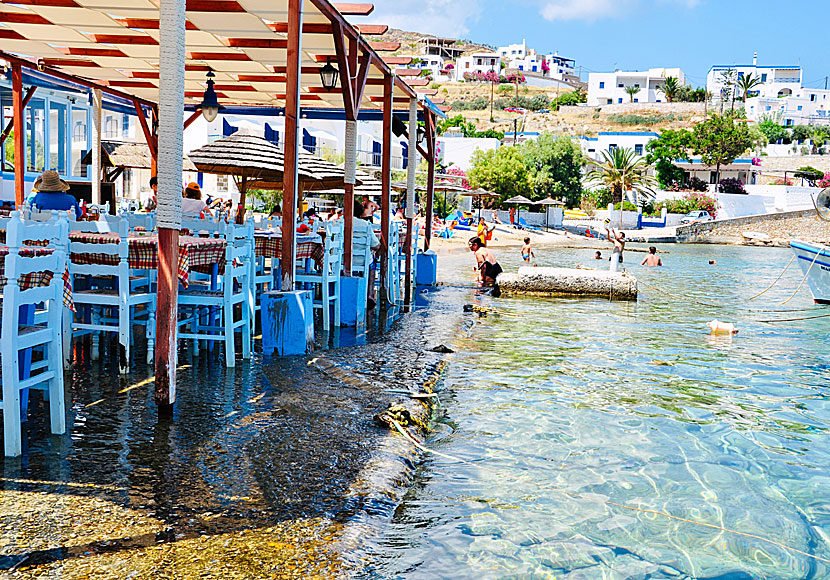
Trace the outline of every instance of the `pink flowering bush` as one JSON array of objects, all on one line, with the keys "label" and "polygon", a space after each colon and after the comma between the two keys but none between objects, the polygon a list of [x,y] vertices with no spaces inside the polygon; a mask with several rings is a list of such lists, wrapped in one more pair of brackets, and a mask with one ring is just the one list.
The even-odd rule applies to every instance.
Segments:
[{"label": "pink flowering bush", "polygon": [[772,182],[772,185],[779,185],[792,186],[793,184],[793,180],[786,178],[781,178]]},{"label": "pink flowering bush", "polygon": [[816,182],[817,186],[822,188],[826,188],[830,187],[830,172],[826,173],[825,173],[822,179]]},{"label": "pink flowering bush", "polygon": [[761,166],[761,159],[759,158],[753,158],[751,162],[752,165],[755,166]]},{"label": "pink flowering bush", "polygon": [[526,82],[526,79],[524,75],[519,73],[502,76],[494,71],[490,71],[486,72],[465,72],[463,75],[464,80],[468,82],[483,82],[496,84],[499,83],[517,83],[521,84]]},{"label": "pink flowering bush", "polygon": [[[452,175],[465,177],[461,182],[461,186],[467,190],[471,190],[472,188],[466,177],[466,173],[459,168],[453,167],[446,169],[443,173],[448,175]],[[447,180],[448,183],[457,183],[457,180]]]},{"label": "pink flowering bush", "polygon": [[653,204],[656,212],[665,207],[669,213],[681,214],[685,214],[691,211],[696,211],[701,210],[706,211],[715,218],[718,207],[717,200],[703,192],[688,192],[679,199],[670,199]]}]

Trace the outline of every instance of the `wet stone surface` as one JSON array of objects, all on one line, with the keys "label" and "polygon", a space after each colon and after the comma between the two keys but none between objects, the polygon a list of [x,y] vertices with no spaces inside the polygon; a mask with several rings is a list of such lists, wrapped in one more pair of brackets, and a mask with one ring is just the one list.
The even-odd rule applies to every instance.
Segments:
[{"label": "wet stone surface", "polygon": [[158,421],[147,366],[134,366],[124,379],[106,350],[101,360],[91,360],[86,350],[67,380],[67,436],[48,434],[48,411],[38,395],[33,393],[22,458],[0,460],[0,578],[334,578],[344,576],[359,558],[349,556],[365,539],[372,522],[388,520],[409,483],[418,455],[410,443],[374,422],[373,416],[393,404],[402,403],[424,422],[428,420],[429,406],[406,395],[434,379],[446,354],[429,350],[437,344],[450,343],[457,328],[464,296],[456,290],[442,290],[429,295],[429,309],[421,295],[416,309],[393,320],[380,320],[366,331],[317,336],[330,347],[305,357],[261,359],[226,369],[218,351],[200,356],[180,350],[176,411],[172,421]]}]

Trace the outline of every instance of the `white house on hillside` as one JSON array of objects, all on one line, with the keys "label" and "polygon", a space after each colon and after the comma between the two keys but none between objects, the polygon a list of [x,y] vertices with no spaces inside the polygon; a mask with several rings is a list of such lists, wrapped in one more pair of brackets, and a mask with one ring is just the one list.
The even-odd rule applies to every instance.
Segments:
[{"label": "white house on hillside", "polygon": [[748,98],[746,105],[747,118],[758,121],[766,115],[780,116],[780,124],[785,125],[830,125],[830,90],[819,89],[799,88],[790,96],[780,98],[760,97]]},{"label": "white house on hillside", "polygon": [[579,136],[579,141],[584,155],[590,159],[598,161],[602,160],[602,156],[601,151],[605,151],[610,152],[618,148],[623,148],[632,149],[637,156],[644,156],[646,152],[646,145],[651,141],[660,137],[656,132],[599,132],[596,137]]},{"label": "white house on hillside", "polygon": [[[759,78],[761,82],[752,92],[756,96],[772,99],[791,96],[802,87],[802,80],[803,72],[801,67],[797,65],[789,66],[758,66],[756,52],[752,65],[716,65],[711,67],[707,75],[707,89],[712,95],[717,96],[724,94],[725,86],[723,75],[727,71],[731,69],[736,71],[738,77],[752,74],[755,77]],[[743,95],[737,95],[737,99]]]},{"label": "white house on hillside", "polygon": [[500,47],[497,51],[502,61],[510,68],[525,72],[540,74],[548,77],[562,80],[566,77],[575,77],[575,60],[559,56],[557,53],[547,55],[538,53],[533,49],[527,47],[524,38],[521,44],[512,44],[504,47]]},{"label": "white house on hillside", "polygon": [[664,84],[666,78],[671,77],[677,78],[680,85],[685,85],[685,74],[680,68],[652,68],[647,71],[633,72],[616,71],[612,73],[589,73],[587,104],[591,106],[597,106],[609,104],[629,103],[632,99],[625,90],[628,87],[636,87],[640,89],[633,97],[633,102],[649,103],[666,101],[665,95],[659,90]]},{"label": "white house on hillside", "polygon": [[486,73],[492,70],[499,74],[501,67],[501,59],[498,54],[490,52],[476,52],[469,55],[458,58],[456,62],[455,69],[456,81],[464,81],[464,73]]}]

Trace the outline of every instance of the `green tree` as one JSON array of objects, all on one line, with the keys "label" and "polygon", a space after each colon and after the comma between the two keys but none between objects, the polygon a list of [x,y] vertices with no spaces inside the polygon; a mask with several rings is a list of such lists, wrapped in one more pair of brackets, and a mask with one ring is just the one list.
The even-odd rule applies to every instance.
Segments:
[{"label": "green tree", "polygon": [[714,114],[705,121],[694,127],[694,138],[693,149],[694,153],[701,156],[702,163],[708,167],[716,166],[716,183],[720,182],[720,166],[731,163],[752,145],[752,141],[750,133],[745,122],[736,122],[733,115],[726,113],[722,115]]},{"label": "green tree", "polygon": [[503,200],[516,195],[531,195],[530,174],[524,158],[518,147],[500,147],[486,151],[478,150],[473,153],[472,160],[472,166],[468,172],[468,179],[472,188],[483,188],[499,194]]},{"label": "green tree", "polygon": [[658,88],[665,96],[668,102],[673,102],[677,98],[680,88],[679,80],[675,77],[667,77],[663,85]]},{"label": "green tree", "polygon": [[771,144],[777,143],[779,140],[783,140],[789,136],[787,129],[780,125],[781,114],[780,112],[776,114],[765,114],[760,117],[758,125],[758,129],[764,134],[767,139],[767,142]]},{"label": "green tree", "polygon": [[528,168],[532,193],[529,197],[535,201],[549,196],[563,199],[570,208],[579,204],[582,191],[581,180],[581,171],[584,161],[580,146],[570,138],[562,136],[557,137],[550,133],[543,133],[535,140],[527,141],[519,147]]},{"label": "green tree", "polygon": [[684,173],[682,169],[674,165],[674,161],[689,158],[689,151],[693,146],[693,133],[685,129],[665,130],[661,132],[659,138],[651,141],[646,146],[647,154],[646,159],[648,164],[654,164],[658,181],[663,188],[682,181]]},{"label": "green tree", "polygon": [[624,91],[628,94],[630,98],[630,102],[634,103],[634,96],[638,93],[640,92],[640,88],[636,86],[627,86],[629,87],[625,87]]},{"label": "green tree", "polygon": [[454,117],[448,118],[438,122],[437,129],[438,136],[442,134],[448,129],[452,127],[459,127],[465,137],[471,137],[476,133],[477,128],[474,122],[465,120],[463,116],[459,114]]},{"label": "green tree", "polygon": [[587,184],[606,186],[612,193],[614,203],[619,203],[623,201],[624,192],[631,192],[632,200],[638,206],[641,195],[643,199],[653,199],[655,195],[656,179],[647,173],[649,165],[645,157],[636,155],[633,149],[617,147],[610,152],[603,150],[601,151],[603,158],[592,171],[587,174],[585,179]]},{"label": "green tree", "polygon": [[551,101],[550,105],[552,109],[557,110],[562,106],[573,106],[587,102],[587,96],[580,88],[572,92],[562,94]]},{"label": "green tree", "polygon": [[737,89],[741,92],[743,104],[746,104],[749,92],[762,83],[762,82],[759,76],[754,76],[752,73],[739,76],[737,80]]}]

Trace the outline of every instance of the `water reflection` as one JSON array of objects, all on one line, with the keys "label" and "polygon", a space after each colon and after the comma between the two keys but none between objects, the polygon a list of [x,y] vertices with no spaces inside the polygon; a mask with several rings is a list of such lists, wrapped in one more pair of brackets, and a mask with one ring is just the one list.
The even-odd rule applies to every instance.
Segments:
[{"label": "water reflection", "polygon": [[[431,456],[422,467],[423,483],[412,491],[378,544],[367,548],[373,559],[365,578],[720,578],[818,578],[830,576],[830,486],[822,474],[830,469],[827,361],[830,326],[819,320],[774,325],[760,320],[793,315],[755,312],[774,309],[795,290],[801,276],[791,271],[757,305],[747,299],[771,283],[790,259],[789,250],[672,246],[661,271],[627,265],[647,284],[638,303],[558,299],[483,299],[506,315],[472,318],[453,346],[458,352],[443,387],[444,419],[453,431],[432,442],[437,450],[473,462],[470,466]],[[594,267],[591,250],[538,249],[537,253],[544,264]],[[714,318],[734,323],[740,331],[736,336],[709,336],[705,323]],[[518,252],[496,251],[507,272],[519,265]],[[467,264],[450,256],[441,266],[445,275]],[[808,294],[802,293],[787,308],[813,308]],[[748,535],[683,522],[686,518]],[[665,512],[682,519],[666,518],[654,512]],[[717,266],[707,263],[716,253]]]}]

